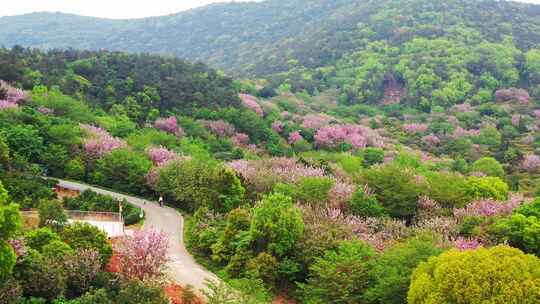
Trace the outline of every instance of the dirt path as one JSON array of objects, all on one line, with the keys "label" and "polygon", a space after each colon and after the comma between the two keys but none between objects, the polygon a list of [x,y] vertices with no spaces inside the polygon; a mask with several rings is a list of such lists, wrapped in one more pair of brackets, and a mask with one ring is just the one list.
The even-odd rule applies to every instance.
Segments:
[{"label": "dirt path", "polygon": [[205,288],[204,279],[218,280],[216,276],[198,264],[188,252],[185,247],[183,239],[183,229],[184,221],[182,215],[174,209],[167,207],[161,207],[155,202],[149,202],[138,198],[117,193],[70,181],[59,180],[59,186],[69,189],[81,191],[90,189],[98,193],[108,195],[121,200],[125,199],[132,204],[142,208],[145,212],[146,216],[144,227],[152,227],[156,229],[163,230],[169,237],[169,255],[171,260],[169,263],[169,276],[179,284],[193,286],[197,291]]}]

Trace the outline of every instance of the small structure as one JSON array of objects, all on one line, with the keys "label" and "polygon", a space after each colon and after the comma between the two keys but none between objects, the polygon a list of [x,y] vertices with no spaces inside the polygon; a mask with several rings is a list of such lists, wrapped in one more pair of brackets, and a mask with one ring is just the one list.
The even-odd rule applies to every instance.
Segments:
[{"label": "small structure", "polygon": [[79,211],[67,210],[68,218],[68,223],[79,222],[84,222],[96,227],[105,233],[106,233],[109,238],[113,238],[125,235],[124,228],[124,222],[121,213],[117,212],[101,212],[83,211]]}]

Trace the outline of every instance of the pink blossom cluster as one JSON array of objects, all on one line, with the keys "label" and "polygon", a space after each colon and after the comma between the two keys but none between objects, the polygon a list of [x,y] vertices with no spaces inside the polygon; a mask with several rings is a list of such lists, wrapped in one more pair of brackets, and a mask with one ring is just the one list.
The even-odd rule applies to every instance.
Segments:
[{"label": "pink blossom cluster", "polygon": [[169,261],[168,254],[169,241],[167,236],[163,231],[159,231],[152,229],[135,230],[131,236],[127,236],[121,239],[115,246],[119,261],[120,274],[125,278],[142,280],[155,279],[161,278],[164,274],[167,262]]},{"label": "pink blossom cluster", "polygon": [[350,227],[355,235],[360,239],[364,241],[374,248],[379,251],[383,251],[400,239],[410,235],[410,229],[408,229],[404,221],[386,218],[360,218],[355,216],[344,214],[341,209],[333,208],[318,208],[315,212],[319,214],[318,217],[323,217]]},{"label": "pink blossom cluster", "polygon": [[177,118],[173,116],[172,116],[168,118],[158,118],[154,123],[154,127],[159,130],[174,134],[179,137],[183,136],[184,132],[182,128],[178,125]]},{"label": "pink blossom cluster", "polygon": [[147,153],[149,157],[155,165],[159,166],[170,161],[175,159],[178,155],[173,151],[171,151],[166,148],[162,146],[158,147],[153,147],[149,148]]},{"label": "pink blossom cluster", "polygon": [[336,125],[323,127],[318,130],[315,135],[315,144],[320,147],[334,148],[343,143],[350,144],[354,150],[365,148],[366,146],[383,147],[383,142],[382,137],[376,132],[370,128],[365,126],[347,124],[349,125]]},{"label": "pink blossom cluster", "polygon": [[286,183],[296,183],[301,177],[322,177],[326,174],[323,169],[308,166],[298,163],[295,159],[283,157],[278,157],[259,160],[238,160],[227,163],[227,166],[231,168],[249,185],[253,187],[255,191],[262,193],[269,192],[272,188],[274,184],[279,182]]},{"label": "pink blossom cluster", "polygon": [[513,126],[518,127],[521,121],[521,115],[517,114],[513,114],[511,117],[511,122]]},{"label": "pink blossom cluster", "polygon": [[439,145],[441,141],[439,137],[433,134],[430,134],[422,137],[422,141],[431,146],[435,146]]},{"label": "pink blossom cluster", "polygon": [[414,226],[415,231],[416,230],[434,232],[439,234],[443,236],[447,240],[452,238],[458,234],[458,223],[456,219],[452,217],[434,216],[436,217],[421,217]]},{"label": "pink blossom cluster", "polygon": [[10,102],[6,100],[0,100],[0,111],[8,110],[10,109],[14,109],[18,108],[18,104],[11,102]]},{"label": "pink blossom cluster", "polygon": [[302,126],[303,128],[308,129],[317,130],[322,127],[326,126],[331,122],[335,119],[334,118],[328,115],[324,114],[310,114],[303,117]]},{"label": "pink blossom cluster", "polygon": [[281,133],[283,132],[284,124],[282,121],[274,121],[272,124],[272,130],[276,132],[277,133]]},{"label": "pink blossom cluster", "polygon": [[505,202],[496,201],[492,199],[482,199],[474,201],[469,204],[464,208],[455,208],[453,212],[456,218],[461,218],[469,216],[483,216],[485,217],[502,216],[511,214],[513,210],[520,206],[523,202],[523,196],[514,194]]},{"label": "pink blossom cluster", "polygon": [[337,208],[344,209],[346,204],[351,198],[356,188],[353,184],[339,180],[334,182],[334,184],[329,193],[328,199],[331,206]]},{"label": "pink blossom cluster", "polygon": [[428,129],[428,125],[423,123],[411,123],[407,124],[404,124],[402,127],[404,131],[410,134],[423,133],[425,133]]},{"label": "pink blossom cluster", "polygon": [[205,128],[217,136],[223,137],[228,136],[233,136],[235,133],[235,129],[233,125],[225,121],[221,120],[213,121],[208,120],[205,120],[201,121]]},{"label": "pink blossom cluster", "polygon": [[290,132],[288,139],[289,144],[293,144],[301,140],[303,140],[303,138],[299,131],[295,131],[291,133]]},{"label": "pink blossom cluster", "polygon": [[533,154],[528,154],[526,155],[525,155],[521,163],[521,168],[526,171],[531,172],[537,171],[540,166],[540,156]]},{"label": "pink blossom cluster", "polygon": [[238,146],[244,146],[249,144],[250,140],[248,135],[244,133],[236,133],[232,138],[233,143]]},{"label": "pink blossom cluster", "polygon": [[447,117],[447,121],[450,123],[455,126],[459,124],[459,122],[458,118],[452,115],[451,115]]},{"label": "pink blossom cluster", "polygon": [[26,99],[27,97],[26,93],[22,90],[14,87],[10,85],[5,82],[0,80],[0,89],[4,90],[6,95],[4,99],[3,100],[9,103],[14,104],[18,104]]},{"label": "pink blossom cluster", "polygon": [[453,106],[452,105],[451,111],[455,113],[469,113],[473,111],[475,109],[468,103],[464,103],[460,104],[457,104]]},{"label": "pink blossom cluster", "polygon": [[17,258],[24,256],[27,250],[25,244],[24,239],[22,238],[14,238],[16,239],[12,239],[8,240],[8,244],[12,247],[15,253]]},{"label": "pink blossom cluster", "polygon": [[457,126],[459,127],[456,127],[452,135],[453,139],[457,139],[465,137],[475,137],[480,135],[480,130],[476,129],[474,129],[466,130],[461,127]]},{"label": "pink blossom cluster", "polygon": [[538,119],[540,119],[540,110],[534,110],[533,112],[534,116]]},{"label": "pink blossom cluster", "polygon": [[244,106],[249,109],[253,111],[258,115],[262,117],[264,114],[262,107],[258,104],[255,97],[251,95],[245,94],[239,94]]},{"label": "pink blossom cluster", "polygon": [[80,128],[90,136],[84,140],[83,145],[84,149],[88,155],[92,157],[99,158],[113,151],[114,150],[127,147],[127,144],[121,139],[112,136],[105,130],[95,126],[83,124],[79,124]]},{"label": "pink blossom cluster", "polygon": [[281,111],[281,115],[280,113],[282,119],[286,119],[284,120],[291,118],[291,113],[287,111],[283,111],[282,113]]},{"label": "pink blossom cluster", "polygon": [[495,97],[496,101],[510,101],[514,100],[517,101],[522,104],[526,104],[529,103],[530,97],[529,93],[525,90],[524,89],[512,88],[508,88],[510,89],[505,89],[497,90],[495,93]]},{"label": "pink blossom cluster", "polygon": [[461,251],[468,250],[473,250],[484,245],[482,243],[480,240],[472,238],[471,238],[458,237],[452,241],[453,246],[457,249]]}]

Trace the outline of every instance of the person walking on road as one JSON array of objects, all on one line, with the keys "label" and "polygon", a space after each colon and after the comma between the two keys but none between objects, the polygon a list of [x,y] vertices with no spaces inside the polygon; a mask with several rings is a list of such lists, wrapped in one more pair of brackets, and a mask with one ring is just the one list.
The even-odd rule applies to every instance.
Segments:
[{"label": "person walking on road", "polygon": [[158,202],[161,207],[163,207],[164,201],[162,196],[160,196]]}]

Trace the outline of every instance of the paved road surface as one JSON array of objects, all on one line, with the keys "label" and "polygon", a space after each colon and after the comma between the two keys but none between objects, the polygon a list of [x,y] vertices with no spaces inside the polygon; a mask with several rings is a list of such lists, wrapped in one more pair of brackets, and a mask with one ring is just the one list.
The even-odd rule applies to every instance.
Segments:
[{"label": "paved road surface", "polygon": [[95,192],[108,195],[121,200],[125,199],[132,204],[142,208],[145,212],[146,218],[144,226],[162,230],[169,236],[169,255],[171,259],[169,263],[169,274],[172,279],[183,285],[192,285],[197,291],[205,288],[204,279],[210,279],[217,280],[216,276],[199,265],[188,252],[185,247],[183,240],[183,228],[184,220],[180,213],[173,209],[168,207],[161,207],[155,202],[148,202],[144,205],[144,200],[138,198],[104,190],[75,182],[59,180],[59,185],[68,189],[83,191],[87,189],[91,189]]}]

